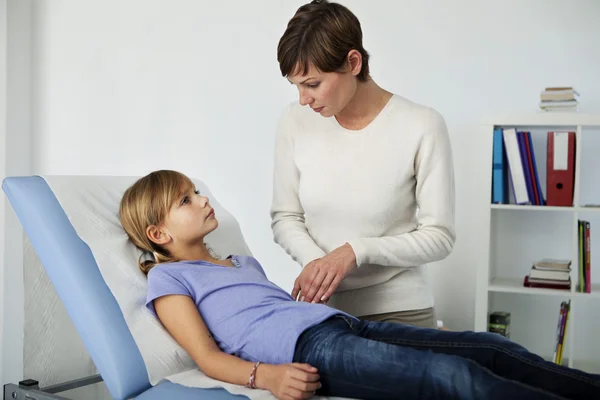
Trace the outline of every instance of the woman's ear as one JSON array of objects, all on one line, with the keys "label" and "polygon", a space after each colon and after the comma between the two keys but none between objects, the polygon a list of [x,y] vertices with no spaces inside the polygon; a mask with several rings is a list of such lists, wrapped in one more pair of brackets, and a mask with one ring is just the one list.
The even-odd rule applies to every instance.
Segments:
[{"label": "woman's ear", "polygon": [[362,56],[359,51],[352,49],[347,55],[347,63],[351,74],[355,76],[356,76],[361,72],[362,68]]},{"label": "woman's ear", "polygon": [[146,230],[146,234],[149,240],[156,244],[160,245],[164,245],[171,241],[171,236],[157,225],[149,225]]}]

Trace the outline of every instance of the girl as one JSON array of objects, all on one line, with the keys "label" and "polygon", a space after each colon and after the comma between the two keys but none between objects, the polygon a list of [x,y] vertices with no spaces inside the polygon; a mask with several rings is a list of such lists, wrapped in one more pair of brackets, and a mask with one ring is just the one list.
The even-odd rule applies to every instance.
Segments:
[{"label": "girl", "polygon": [[156,171],[140,179],[125,192],[120,205],[120,220],[132,242],[144,252],[152,254],[153,261],[140,261],[140,267],[148,276],[147,306],[205,374],[215,379],[268,390],[280,399],[305,399],[315,394],[366,399],[526,399],[593,398],[600,390],[600,377],[553,364],[496,334],[440,331],[394,323],[364,321],[323,304],[294,301],[292,296],[268,280],[260,263],[254,257],[231,255],[223,259],[216,257],[204,243],[204,238],[218,227],[218,220],[207,198],[197,191],[189,178],[175,171]]}]

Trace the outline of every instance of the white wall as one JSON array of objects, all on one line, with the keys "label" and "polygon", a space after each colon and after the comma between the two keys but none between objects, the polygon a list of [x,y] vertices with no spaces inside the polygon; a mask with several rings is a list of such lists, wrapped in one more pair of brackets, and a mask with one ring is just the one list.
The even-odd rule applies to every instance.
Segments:
[{"label": "white wall", "polygon": [[[228,2],[185,0],[165,1],[147,0],[84,2],[73,0],[34,1],[33,5],[32,56],[32,108],[33,172],[45,174],[143,174],[157,168],[174,168],[206,181],[218,198],[238,218],[251,248],[274,282],[289,290],[299,269],[272,240],[269,217],[274,131],[279,114],[286,103],[296,99],[294,88],[279,75],[275,48],[289,18],[304,1],[263,0]],[[479,164],[478,152],[468,144],[483,113],[536,112],[540,90],[549,85],[573,85],[581,91],[582,111],[600,113],[600,48],[596,42],[600,34],[600,2],[593,0],[562,1],[548,0],[482,2],[471,0],[454,1],[344,1],[361,19],[374,79],[387,89],[438,109],[447,119],[453,146],[456,173],[458,238],[453,255],[433,266],[438,314],[452,329],[472,329],[476,265],[471,261],[480,231],[479,221],[489,190],[476,182],[488,166]]]},{"label": "white wall", "polygon": [[[2,42],[0,67],[2,83],[0,87],[0,139],[1,147],[0,180],[6,176],[25,175],[31,173],[31,73],[31,0],[9,0],[0,2],[1,27],[0,39]],[[0,221],[2,221],[0,238],[2,242],[0,249],[0,285],[2,296],[0,300],[1,308],[1,339],[0,354],[2,361],[0,372],[0,383],[9,382],[16,382],[22,378],[23,364],[23,328],[24,324],[23,301],[23,251],[23,232],[20,224],[8,202],[2,193]]]},{"label": "white wall", "polygon": [[[7,81],[6,76],[7,44],[7,32],[7,4],[6,0],[0,0],[0,179],[3,179],[6,174],[6,85]],[[4,196],[0,196],[0,287],[4,287],[5,277],[5,263],[4,259],[5,249],[5,209],[7,201]],[[0,296],[0,338],[4,339],[4,308],[5,301],[4,296]],[[0,344],[0,384],[4,383],[3,352],[4,340]]]}]

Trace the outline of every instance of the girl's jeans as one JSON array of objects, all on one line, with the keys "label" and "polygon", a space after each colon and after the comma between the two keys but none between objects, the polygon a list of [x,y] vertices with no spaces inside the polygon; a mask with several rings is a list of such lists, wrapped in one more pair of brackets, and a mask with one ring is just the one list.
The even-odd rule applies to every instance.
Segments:
[{"label": "girl's jeans", "polygon": [[581,399],[600,399],[600,376],[586,373],[549,362],[495,333],[454,332],[414,327],[400,324],[357,320],[337,315],[305,331],[298,340],[294,356],[294,362],[307,363],[317,368],[322,386],[317,395],[370,399],[558,399],[564,398]]}]

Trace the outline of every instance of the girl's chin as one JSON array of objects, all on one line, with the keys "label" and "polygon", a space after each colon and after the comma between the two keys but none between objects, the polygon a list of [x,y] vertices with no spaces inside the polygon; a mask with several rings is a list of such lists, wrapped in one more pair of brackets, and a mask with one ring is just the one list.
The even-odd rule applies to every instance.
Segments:
[{"label": "girl's chin", "polygon": [[206,219],[204,224],[206,228],[207,228],[211,231],[217,228],[219,224],[218,220],[214,217],[210,217],[212,218]]}]

